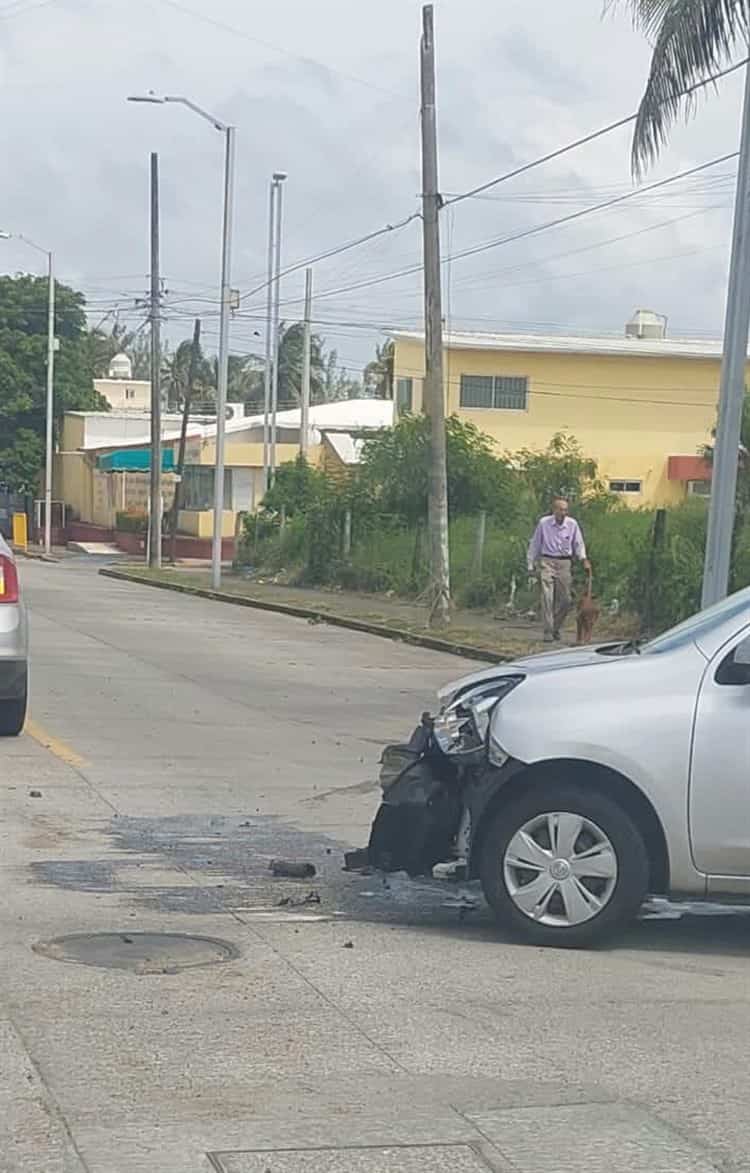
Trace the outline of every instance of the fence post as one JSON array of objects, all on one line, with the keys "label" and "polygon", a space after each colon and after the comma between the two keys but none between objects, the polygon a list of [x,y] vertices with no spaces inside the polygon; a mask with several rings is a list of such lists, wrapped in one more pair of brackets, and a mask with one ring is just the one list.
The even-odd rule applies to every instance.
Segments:
[{"label": "fence post", "polygon": [[286,527],[286,508],[284,504],[282,504],[280,510],[280,533],[282,537]]},{"label": "fence post", "polygon": [[344,558],[349,558],[351,551],[352,525],[352,514],[351,509],[347,508],[344,514],[343,543],[343,554]]},{"label": "fence post", "polygon": [[654,614],[654,593],[657,551],[664,546],[666,534],[666,511],[663,507],[656,511],[651,537],[651,542],[649,552],[647,578],[645,597],[645,624],[647,632],[652,633]]},{"label": "fence post", "polygon": [[475,577],[481,577],[483,570],[484,549],[485,547],[487,514],[486,510],[480,510],[478,517],[473,564],[473,573]]}]

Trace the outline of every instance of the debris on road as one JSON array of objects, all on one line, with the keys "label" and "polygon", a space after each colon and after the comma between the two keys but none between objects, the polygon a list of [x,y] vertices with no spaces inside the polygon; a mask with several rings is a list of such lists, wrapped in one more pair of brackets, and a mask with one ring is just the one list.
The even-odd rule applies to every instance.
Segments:
[{"label": "debris on road", "polygon": [[344,943],[343,948],[346,949],[353,949],[354,945],[353,941],[349,940]]},{"label": "debris on road", "polygon": [[303,879],[308,879],[316,876],[316,868],[310,861],[298,861],[290,860],[276,859],[271,861],[270,868],[273,875],[277,877],[281,877]]},{"label": "debris on road", "polygon": [[278,907],[298,907],[314,905],[321,905],[321,899],[320,895],[317,891],[312,890],[304,897],[286,896],[281,898],[278,902]]},{"label": "debris on road", "polygon": [[42,793],[40,790],[32,789],[29,793],[29,797],[34,798],[42,798]]}]

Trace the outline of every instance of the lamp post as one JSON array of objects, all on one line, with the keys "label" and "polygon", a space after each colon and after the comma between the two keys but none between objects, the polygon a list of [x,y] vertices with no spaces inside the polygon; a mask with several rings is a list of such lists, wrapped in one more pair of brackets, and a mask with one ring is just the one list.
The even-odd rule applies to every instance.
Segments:
[{"label": "lamp post", "polygon": [[23,235],[0,231],[0,239],[16,239],[46,256],[48,264],[48,302],[47,347],[46,417],[44,546],[46,555],[51,555],[51,519],[52,497],[53,455],[54,387],[55,326],[55,287],[53,257],[52,251],[45,249]]},{"label": "lamp post", "polygon": [[235,128],[224,123],[184,96],[149,94],[129,96],[128,101],[161,105],[172,103],[183,105],[208,122],[224,136],[225,145],[221,279],[220,328],[218,366],[214,511],[211,572],[212,587],[217,590],[221,584],[222,539],[224,495],[225,445],[225,425],[228,373],[229,343],[229,318],[231,299],[230,283],[235,161]]}]

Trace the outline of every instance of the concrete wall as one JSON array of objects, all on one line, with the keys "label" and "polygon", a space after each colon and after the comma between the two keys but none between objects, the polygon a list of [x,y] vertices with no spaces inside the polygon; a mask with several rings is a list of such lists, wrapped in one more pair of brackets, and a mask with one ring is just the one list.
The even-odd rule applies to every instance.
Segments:
[{"label": "concrete wall", "polygon": [[[643,492],[623,496],[632,505],[673,503],[685,498],[685,484],[667,478],[667,459],[672,454],[693,454],[709,439],[716,417],[721,360],[682,358],[510,352],[474,349],[446,351],[445,372],[447,414],[455,413],[493,437],[499,449],[512,452],[522,448],[543,449],[558,431],[574,435],[587,455],[596,458],[604,480],[641,480]],[[461,374],[527,377],[530,383],[527,410],[486,410],[460,407]],[[413,378],[413,411],[422,409],[423,350],[420,343],[400,340],[396,343],[395,378]]]},{"label": "concrete wall", "polygon": [[[178,528],[180,532],[199,538],[211,538],[213,534],[213,512],[208,510],[204,511],[196,511],[180,510],[178,520]],[[222,538],[234,538],[236,520],[234,510],[224,510],[222,517]]]}]

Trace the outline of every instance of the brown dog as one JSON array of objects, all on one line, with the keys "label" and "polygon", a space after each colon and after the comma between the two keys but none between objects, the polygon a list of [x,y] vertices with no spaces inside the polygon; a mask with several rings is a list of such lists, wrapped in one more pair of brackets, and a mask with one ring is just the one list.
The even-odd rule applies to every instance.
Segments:
[{"label": "brown dog", "polygon": [[577,616],[577,641],[578,645],[591,643],[594,625],[599,616],[599,608],[592,596],[592,573],[590,569],[587,573],[587,583],[586,588],[578,603]]}]

